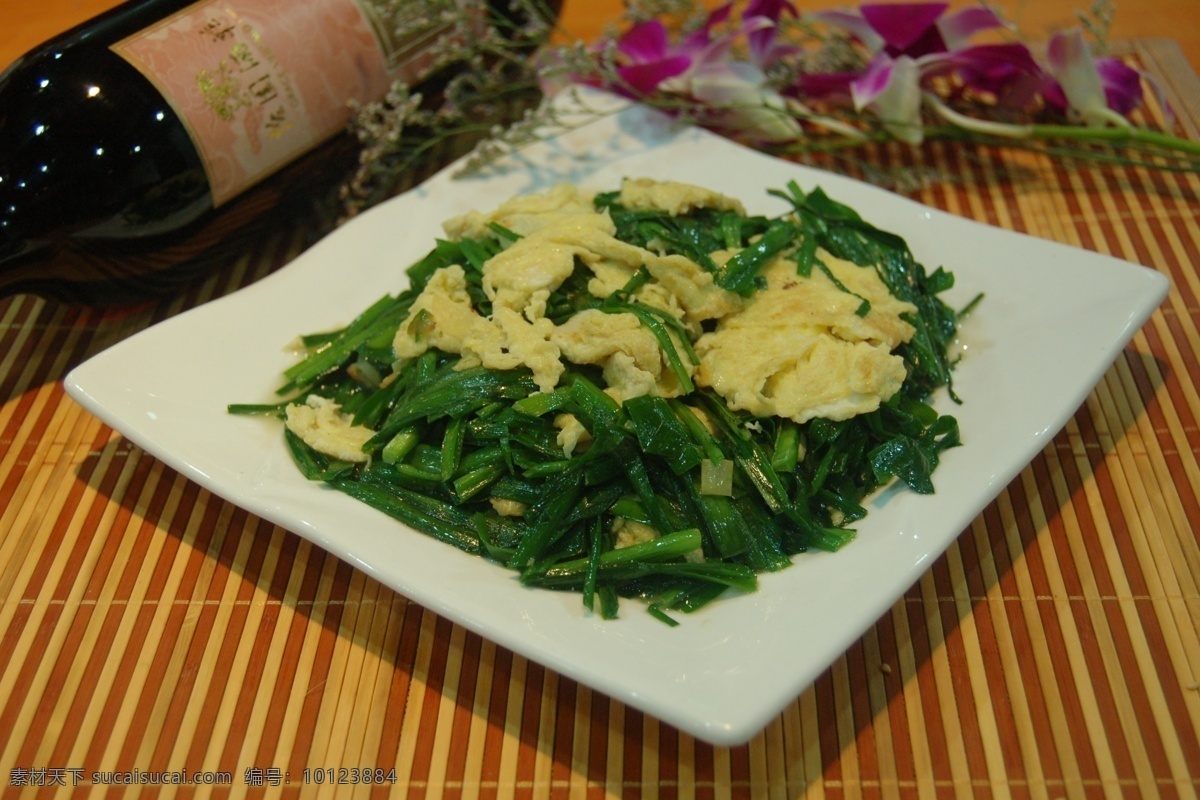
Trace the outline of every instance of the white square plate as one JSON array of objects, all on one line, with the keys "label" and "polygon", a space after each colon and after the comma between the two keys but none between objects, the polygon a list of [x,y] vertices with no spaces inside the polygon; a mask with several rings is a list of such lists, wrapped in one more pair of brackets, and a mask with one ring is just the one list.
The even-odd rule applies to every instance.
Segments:
[{"label": "white square plate", "polygon": [[[158,324],[88,360],[65,379],[69,395],[133,442],[216,494],[311,540],[413,600],[514,651],[714,744],[738,744],[755,735],[902,595],[970,522],[1065,424],[1124,346],[1166,295],[1168,282],[1160,273],[1130,263],[960,219],[859,182],[764,156],[697,129],[675,127],[647,108],[628,107],[522,152],[486,175],[456,180],[453,168],[345,225],[277,273],[247,288]],[[987,296],[964,334],[971,346],[954,377],[961,407],[939,395],[937,407],[958,417],[965,446],[946,452],[932,497],[895,489],[876,496],[854,542],[836,554],[804,554],[781,573],[761,576],[757,593],[712,604],[671,629],[627,601],[618,621],[587,617],[577,595],[522,588],[511,572],[412,531],[343,494],[304,480],[290,461],[278,423],[226,414],[228,403],[269,401],[292,357],[284,348],[299,334],[340,327],[381,296],[404,288],[404,269],[432,247],[443,220],[471,209],[488,210],[514,194],[540,191],[566,180],[596,191],[617,188],[623,175],[698,183],[742,199],[752,213],[780,213],[785,206],[765,193],[794,178],[805,191],[818,186],[877,226],[905,237],[920,262],[953,270],[958,284],[945,298],[959,306],[981,291]]]}]

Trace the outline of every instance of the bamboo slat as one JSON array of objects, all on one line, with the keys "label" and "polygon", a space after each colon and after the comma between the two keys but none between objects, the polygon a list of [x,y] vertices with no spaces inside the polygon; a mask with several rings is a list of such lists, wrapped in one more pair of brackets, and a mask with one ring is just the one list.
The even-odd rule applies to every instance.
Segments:
[{"label": "bamboo slat", "polygon": [[[1171,277],[1171,293],[1064,428],[886,614],[748,745],[715,748],[512,653],[410,602],[308,542],[216,498],[123,439],[66,398],[60,381],[74,364],[149,325],[265,276],[306,246],[302,234],[267,239],[235,265],[169,300],[110,311],[71,309],[23,296],[0,302],[0,798],[43,794],[33,783],[63,782],[62,794],[87,793],[93,772],[204,770],[228,775],[226,787],[191,787],[179,794],[232,796],[526,798],[919,798],[1196,797],[1200,790],[1200,263],[1200,178],[1131,168],[1070,166],[1028,152],[929,144],[918,150],[876,147],[855,164],[824,163],[860,177],[939,173],[956,179],[903,188],[916,199],[956,214],[1146,264]],[[1161,79],[1184,134],[1200,139],[1200,82],[1170,42],[1135,41],[1131,54]],[[384,784],[338,785],[339,768],[380,769]]]}]

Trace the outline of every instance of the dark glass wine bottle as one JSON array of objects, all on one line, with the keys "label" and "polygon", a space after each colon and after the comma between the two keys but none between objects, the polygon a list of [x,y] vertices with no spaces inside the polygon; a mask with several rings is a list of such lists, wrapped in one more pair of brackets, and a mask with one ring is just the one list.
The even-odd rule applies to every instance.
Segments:
[{"label": "dark glass wine bottle", "polygon": [[[0,76],[0,297],[25,291],[66,302],[116,303],[172,290],[238,253],[269,221],[311,214],[317,195],[330,191],[352,166],[356,148],[345,133],[349,100],[377,100],[397,78],[416,84],[428,68],[428,41],[397,41],[394,4],[374,0],[132,0],[53,39],[18,60]],[[398,6],[420,14],[420,0]]]}]

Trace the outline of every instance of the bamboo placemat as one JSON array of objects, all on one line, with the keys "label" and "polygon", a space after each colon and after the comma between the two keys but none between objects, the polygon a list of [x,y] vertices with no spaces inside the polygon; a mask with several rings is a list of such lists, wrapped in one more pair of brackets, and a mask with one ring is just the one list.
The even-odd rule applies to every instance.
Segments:
[{"label": "bamboo placemat", "polygon": [[[150,324],[263,276],[303,248],[302,238],[271,240],[230,269],[174,299],[120,312],[68,308],[21,296],[0,304],[0,795],[87,793],[107,781],[207,775],[228,785],[184,789],[194,795],[301,794],[305,796],[534,797],[1195,797],[1200,789],[1200,480],[1200,363],[1200,177],[1121,168],[1068,167],[1029,153],[929,145],[915,164],[956,178],[911,191],[918,200],[961,215],[1136,261],[1168,274],[1172,292],[1068,424],[893,607],[750,744],[734,748],[712,747],[491,643],[407,601],[311,544],[214,497],[117,435],[66,397],[60,380],[74,364]],[[1170,42],[1134,42],[1134,55],[1164,83],[1185,134],[1200,139],[1200,83]],[[915,158],[884,147],[850,170],[870,174]]]}]

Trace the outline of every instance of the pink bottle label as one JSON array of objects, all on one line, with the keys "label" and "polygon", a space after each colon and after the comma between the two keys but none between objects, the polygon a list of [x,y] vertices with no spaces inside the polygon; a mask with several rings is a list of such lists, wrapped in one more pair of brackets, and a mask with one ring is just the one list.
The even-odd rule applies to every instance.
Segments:
[{"label": "pink bottle label", "polygon": [[308,150],[345,128],[350,118],[349,100],[370,101],[382,98],[394,80],[414,81],[429,67],[430,55],[417,43],[396,40],[395,21],[387,21],[371,0],[203,0],[112,46],[112,50],[134,66],[157,87],[186,125],[206,167],[215,206],[223,203]]}]

